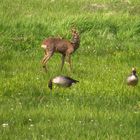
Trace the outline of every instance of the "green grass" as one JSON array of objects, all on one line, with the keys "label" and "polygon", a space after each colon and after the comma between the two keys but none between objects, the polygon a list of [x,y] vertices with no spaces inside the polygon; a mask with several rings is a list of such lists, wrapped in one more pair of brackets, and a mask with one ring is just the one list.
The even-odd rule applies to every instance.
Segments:
[{"label": "green grass", "polygon": [[[140,0],[56,0],[12,0],[1,0],[0,3],[0,88],[0,140],[45,140],[49,139],[54,140],[95,140],[138,140],[140,136],[140,86],[133,88],[127,87],[125,80],[127,76],[130,72],[132,67],[136,67],[139,75],[140,67]],[[61,36],[70,40],[70,29],[75,26],[80,33],[81,41],[79,49],[72,55],[73,69],[73,73],[69,72],[67,63],[62,72],[60,70],[61,58],[59,54],[55,54],[48,63],[49,71],[47,74],[42,70],[41,60],[44,54],[40,46],[43,39],[52,36]],[[60,74],[67,75],[72,77],[80,81],[79,83],[70,88],[66,89],[55,87],[51,93],[47,86],[48,80],[52,77]]]}]

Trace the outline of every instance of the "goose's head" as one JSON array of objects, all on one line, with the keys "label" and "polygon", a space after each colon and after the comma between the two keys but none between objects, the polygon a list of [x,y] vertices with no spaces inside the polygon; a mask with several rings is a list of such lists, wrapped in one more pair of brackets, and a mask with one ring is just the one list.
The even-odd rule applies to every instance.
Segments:
[{"label": "goose's head", "polygon": [[132,74],[135,75],[136,75],[136,68],[133,67],[132,70]]}]

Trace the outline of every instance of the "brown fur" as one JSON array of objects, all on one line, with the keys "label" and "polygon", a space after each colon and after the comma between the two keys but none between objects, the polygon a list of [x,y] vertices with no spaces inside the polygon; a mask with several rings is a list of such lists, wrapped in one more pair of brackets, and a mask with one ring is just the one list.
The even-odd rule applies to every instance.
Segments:
[{"label": "brown fur", "polygon": [[62,54],[62,61],[61,70],[63,69],[63,65],[64,65],[65,58],[67,58],[67,60],[70,66],[70,70],[71,68],[71,54],[79,47],[80,41],[79,34],[75,31],[77,30],[72,30],[72,39],[73,40],[69,41],[65,39],[59,38],[61,37],[55,38],[49,38],[43,41],[42,46],[43,47],[45,51],[45,55],[42,61],[43,67],[47,70],[46,66],[45,66],[50,58],[52,57],[55,52],[57,52],[61,54]]}]

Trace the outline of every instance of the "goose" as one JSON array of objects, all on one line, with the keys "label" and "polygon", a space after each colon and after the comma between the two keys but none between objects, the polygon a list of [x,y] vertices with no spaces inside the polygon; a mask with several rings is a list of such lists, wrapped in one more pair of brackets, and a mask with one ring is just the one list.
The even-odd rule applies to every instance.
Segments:
[{"label": "goose", "polygon": [[132,86],[136,86],[138,83],[138,77],[136,73],[136,69],[134,68],[132,68],[132,72],[131,75],[128,76],[127,81],[127,85]]},{"label": "goose", "polygon": [[67,76],[57,76],[49,80],[48,85],[49,88],[52,89],[53,83],[60,86],[65,87],[69,87],[78,82],[80,81],[76,80],[75,80]]}]

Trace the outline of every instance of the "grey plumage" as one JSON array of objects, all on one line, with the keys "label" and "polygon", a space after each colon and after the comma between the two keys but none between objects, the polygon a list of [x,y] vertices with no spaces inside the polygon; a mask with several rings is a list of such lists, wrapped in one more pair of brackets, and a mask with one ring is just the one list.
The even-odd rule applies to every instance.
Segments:
[{"label": "grey plumage", "polygon": [[72,84],[79,82],[79,81],[71,78],[67,76],[57,76],[49,80],[48,86],[51,90],[53,85],[54,84],[64,87],[68,87],[72,86]]},{"label": "grey plumage", "polygon": [[127,85],[132,86],[136,86],[138,83],[138,77],[136,73],[136,69],[134,68],[132,68],[132,72],[130,76],[128,76],[127,81]]}]

